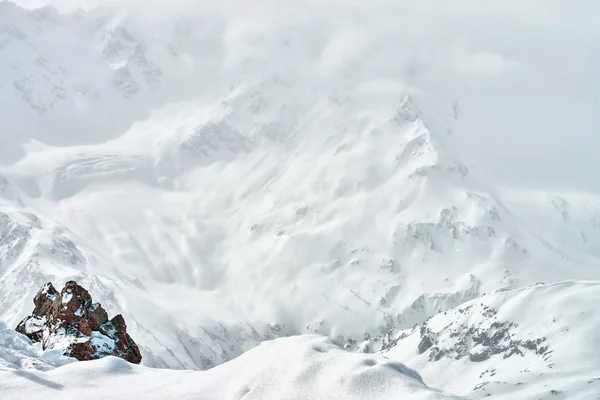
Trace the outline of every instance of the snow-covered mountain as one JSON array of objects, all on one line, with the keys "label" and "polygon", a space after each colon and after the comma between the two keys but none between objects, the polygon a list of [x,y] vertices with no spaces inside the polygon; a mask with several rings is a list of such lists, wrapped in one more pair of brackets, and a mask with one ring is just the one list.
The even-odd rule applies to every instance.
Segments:
[{"label": "snow-covered mountain", "polygon": [[[461,102],[424,91],[411,79],[417,72],[383,56],[396,41],[378,42],[389,21],[373,37],[363,34],[374,18],[367,13],[362,25],[343,24],[329,27],[330,16],[294,11],[295,20],[258,16],[229,18],[217,10],[202,9],[174,18],[108,9],[62,14],[50,6],[30,11],[6,0],[0,3],[0,297],[0,318],[11,328],[29,312],[33,296],[43,283],[77,280],[112,314],[122,313],[142,353],[144,366],[204,370],[232,360],[265,340],[308,333],[325,335],[350,351],[382,352],[420,371],[426,383],[452,393],[469,396],[543,396],[554,391],[569,398],[595,393],[582,383],[593,374],[568,352],[574,342],[596,339],[587,324],[564,332],[563,328],[579,323],[576,314],[594,313],[583,304],[594,297],[593,283],[554,283],[569,280],[599,280],[600,200],[594,194],[564,193],[501,186],[478,178],[478,169],[464,164],[455,137],[470,129]],[[568,310],[570,296],[577,300],[572,313],[551,312],[554,323],[540,317],[551,300]],[[569,378],[547,389],[549,364]],[[136,368],[136,375],[161,374]],[[288,345],[304,347],[308,338]],[[272,345],[286,348],[286,340]]]},{"label": "snow-covered mountain", "polygon": [[431,385],[442,387],[453,393],[467,395],[471,398],[571,398],[583,399],[596,398],[600,390],[596,349],[598,316],[594,308],[599,291],[597,281],[568,281],[485,295],[438,314],[412,329],[390,331],[387,335],[362,342],[359,347],[363,352],[379,352],[393,359],[402,359],[428,377]]}]

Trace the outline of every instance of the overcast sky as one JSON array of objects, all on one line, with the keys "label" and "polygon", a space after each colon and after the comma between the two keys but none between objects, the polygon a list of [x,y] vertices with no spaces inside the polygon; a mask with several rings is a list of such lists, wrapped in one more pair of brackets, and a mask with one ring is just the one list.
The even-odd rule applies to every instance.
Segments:
[{"label": "overcast sky", "polygon": [[[479,173],[501,184],[512,184],[533,187],[551,187],[558,190],[593,190],[600,194],[600,78],[600,0],[473,0],[365,1],[309,0],[253,1],[231,0],[218,1],[168,0],[120,1],[104,0],[16,0],[19,5],[33,7],[49,2],[65,12],[79,7],[92,8],[98,4],[116,4],[120,7],[130,6],[156,18],[172,18],[202,9],[217,10],[230,24],[223,40],[239,54],[245,50],[261,61],[261,43],[281,34],[282,30],[295,31],[297,40],[312,40],[310,34],[298,34],[306,26],[308,32],[321,31],[331,47],[321,57],[331,70],[357,67],[374,74],[402,76],[406,84],[450,104],[454,99],[460,103],[468,129],[457,133],[455,140],[465,161],[476,166]],[[250,35],[258,42],[248,46]]]}]

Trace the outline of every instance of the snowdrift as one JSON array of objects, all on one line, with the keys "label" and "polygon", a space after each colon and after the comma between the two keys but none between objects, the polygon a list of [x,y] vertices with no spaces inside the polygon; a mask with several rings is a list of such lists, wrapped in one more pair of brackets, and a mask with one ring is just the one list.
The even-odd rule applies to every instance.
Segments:
[{"label": "snowdrift", "polygon": [[90,400],[118,399],[123,400],[144,398],[150,400],[183,399],[222,400],[226,399],[263,400],[320,400],[348,400],[449,399],[456,398],[426,387],[417,373],[404,365],[381,356],[349,353],[334,345],[328,339],[314,335],[278,339],[264,343],[232,361],[207,371],[179,371],[152,369],[131,364],[112,356],[93,361],[79,362],[46,372],[26,370],[14,370],[0,371],[0,389],[3,399],[33,399],[48,400],[85,397]]}]

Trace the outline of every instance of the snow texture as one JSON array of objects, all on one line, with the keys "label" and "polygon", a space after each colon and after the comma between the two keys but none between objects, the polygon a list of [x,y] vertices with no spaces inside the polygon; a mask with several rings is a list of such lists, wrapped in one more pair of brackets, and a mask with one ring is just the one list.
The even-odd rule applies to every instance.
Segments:
[{"label": "snow texture", "polygon": [[[542,54],[541,64],[505,47],[513,30],[486,27],[532,25],[521,20],[538,2],[506,1],[511,12],[486,4],[486,16],[496,13],[504,25],[463,18],[481,7],[478,2],[459,1],[469,9],[428,2],[433,21],[418,23],[421,9],[401,1],[362,5],[351,2],[258,2],[250,8],[235,0],[214,8],[180,0],[175,5],[112,4],[64,14],[51,6],[35,9],[25,1],[0,3],[0,317],[12,328],[29,312],[33,296],[43,283],[77,280],[113,315],[122,313],[143,355],[143,366],[132,367],[112,358],[62,367],[43,374],[32,372],[1,380],[2,390],[16,398],[50,398],[53,389],[62,388],[76,398],[95,375],[103,394],[135,386],[148,388],[140,396],[190,397],[250,399],[276,387],[291,398],[314,388],[316,398],[389,398],[396,389],[408,396],[437,396],[374,355],[375,367],[357,365],[372,356],[346,354],[336,349],[323,354],[310,350],[314,335],[259,345],[263,341],[303,334],[321,334],[350,351],[383,351],[420,371],[428,384],[453,394],[513,398],[584,398],[594,392],[593,343],[597,343],[594,282],[600,281],[600,198],[595,191],[572,190],[541,184],[525,188],[479,175],[481,164],[463,162],[469,140],[482,141],[488,129],[500,144],[509,132],[541,144],[552,141],[529,132],[556,124],[561,132],[592,131],[582,118],[597,79],[589,81],[581,98],[568,97],[577,72],[589,69],[586,63],[570,62],[547,37],[580,38],[585,45],[598,34],[576,35],[555,20],[560,8],[545,7],[534,24],[561,60]],[[503,172],[517,183],[545,154],[525,143],[503,152]],[[3,329],[5,368],[26,367],[41,355],[23,339]],[[454,21],[448,35],[429,37],[422,27]],[[477,30],[477,40],[467,44],[454,27]],[[531,167],[512,169],[512,155],[527,159]],[[552,314],[552,303],[561,310],[556,324],[542,316]],[[494,144],[478,150],[483,158],[494,152]],[[591,181],[598,168],[588,168],[589,174],[576,179]],[[575,25],[598,29],[588,18]],[[570,161],[562,157],[554,168],[565,169]],[[158,371],[150,367],[209,372]],[[548,369],[562,373],[553,384]],[[581,150],[598,148],[572,140]],[[570,45],[560,50],[573,55]]]},{"label": "snow texture", "polygon": [[417,373],[402,364],[379,356],[363,355],[345,352],[326,338],[312,335],[273,340],[263,344],[228,363],[207,371],[179,371],[151,369],[130,364],[123,360],[112,356],[97,360],[77,363],[44,373],[33,371],[0,371],[0,386],[4,398],[14,399],[23,398],[48,400],[85,397],[91,400],[108,398],[129,399],[215,399],[299,399],[371,399],[375,400],[402,399],[449,399],[456,398],[425,387]]},{"label": "snow texture", "polygon": [[6,324],[0,320],[0,371],[10,371],[14,372],[24,370],[32,370],[47,371],[59,366],[78,361],[76,360],[62,356],[62,351],[49,350],[43,352],[40,344],[32,344],[30,340],[25,336],[18,333],[12,329],[7,328]]},{"label": "snow texture", "polygon": [[422,325],[410,330],[390,332],[388,336],[363,344],[393,359],[401,359],[418,369],[429,384],[475,399],[491,397],[500,399],[539,398],[592,399],[600,393],[599,355],[597,345],[597,327],[600,321],[595,305],[600,298],[600,282],[573,281],[543,285],[486,295],[435,316]]}]

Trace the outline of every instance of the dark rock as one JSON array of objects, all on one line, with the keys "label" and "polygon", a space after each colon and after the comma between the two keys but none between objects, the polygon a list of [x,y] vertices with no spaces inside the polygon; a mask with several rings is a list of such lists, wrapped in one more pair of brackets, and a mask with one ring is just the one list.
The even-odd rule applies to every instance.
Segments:
[{"label": "dark rock", "polygon": [[89,323],[86,319],[81,319],[78,325],[78,326],[77,330],[84,335],[89,336],[93,335],[92,334],[92,330]]},{"label": "dark rock", "polygon": [[93,303],[87,311],[87,319],[89,322],[92,330],[98,330],[100,326],[108,321],[108,315],[106,311],[102,307],[99,303]]},{"label": "dark rock", "polygon": [[28,316],[20,322],[17,326],[15,330],[20,333],[26,335],[30,340],[34,342],[38,342],[42,340],[44,326],[46,321],[45,318],[41,318],[34,316]]},{"label": "dark rock", "polygon": [[34,315],[41,316],[45,316],[51,312],[52,305],[56,306],[55,302],[59,296],[59,292],[55,289],[51,283],[47,283],[39,290],[34,299],[34,303],[35,307],[33,313]]},{"label": "dark rock", "polygon": [[126,324],[121,314],[118,314],[109,321],[101,326],[98,330],[103,334],[116,340],[120,345],[115,348],[115,355],[132,363],[139,364],[142,358],[139,349],[131,337],[126,332]]},{"label": "dark rock", "polygon": [[496,355],[500,355],[505,359],[515,356],[525,356],[527,352],[531,352],[538,356],[544,361],[548,363],[548,368],[552,368],[551,356],[552,352],[545,337],[537,337],[532,333],[527,339],[516,323],[508,321],[501,321],[497,319],[497,311],[483,303],[479,305],[471,305],[454,310],[455,316],[476,314],[484,316],[486,321],[492,320],[491,323],[464,321],[458,319],[451,322],[440,330],[431,329],[426,321],[419,329],[421,339],[418,345],[419,354],[428,353],[430,361],[438,361],[443,358],[458,360],[468,357],[471,362],[482,362]]},{"label": "dark rock", "polygon": [[112,318],[110,322],[114,330],[118,333],[125,333],[127,328],[124,319],[121,314],[119,314]]},{"label": "dark rock", "polygon": [[432,348],[429,357],[430,361],[438,361],[443,357],[446,355],[446,351],[436,346]]},{"label": "dark rock", "polygon": [[423,353],[433,346],[433,342],[431,338],[427,335],[423,336],[418,346],[419,355]]},{"label": "dark rock", "polygon": [[82,341],[76,340],[71,343],[69,350],[69,356],[77,359],[81,361],[88,360],[96,359],[99,357],[95,357],[95,350],[93,349],[89,340],[84,340]]},{"label": "dark rock", "polygon": [[132,363],[139,364],[142,359],[139,348],[127,332],[127,326],[122,315],[117,315],[110,320],[107,313],[99,303],[93,303],[90,293],[74,281],[68,281],[60,293],[50,283],[44,284],[35,297],[34,302],[35,307],[32,315],[25,318],[18,325],[16,330],[25,335],[35,342],[42,342],[42,349],[62,349],[64,355],[72,357],[81,361],[101,358],[110,355],[122,358]]},{"label": "dark rock", "polygon": [[45,324],[48,319],[55,311],[58,307],[59,292],[53,287],[51,283],[48,283],[42,286],[34,298],[34,306],[33,314],[23,319],[16,328],[17,332],[24,334],[31,340],[35,342],[41,341]]},{"label": "dark rock", "polygon": [[490,354],[486,351],[481,351],[483,352],[473,353],[473,352],[469,354],[469,357],[470,361],[475,362],[481,362],[486,360],[490,358]]},{"label": "dark rock", "polygon": [[68,281],[60,294],[60,303],[59,310],[55,317],[60,321],[61,325],[68,325],[76,323],[84,317],[88,308],[92,304],[92,300],[87,290],[86,290],[73,281]]}]

